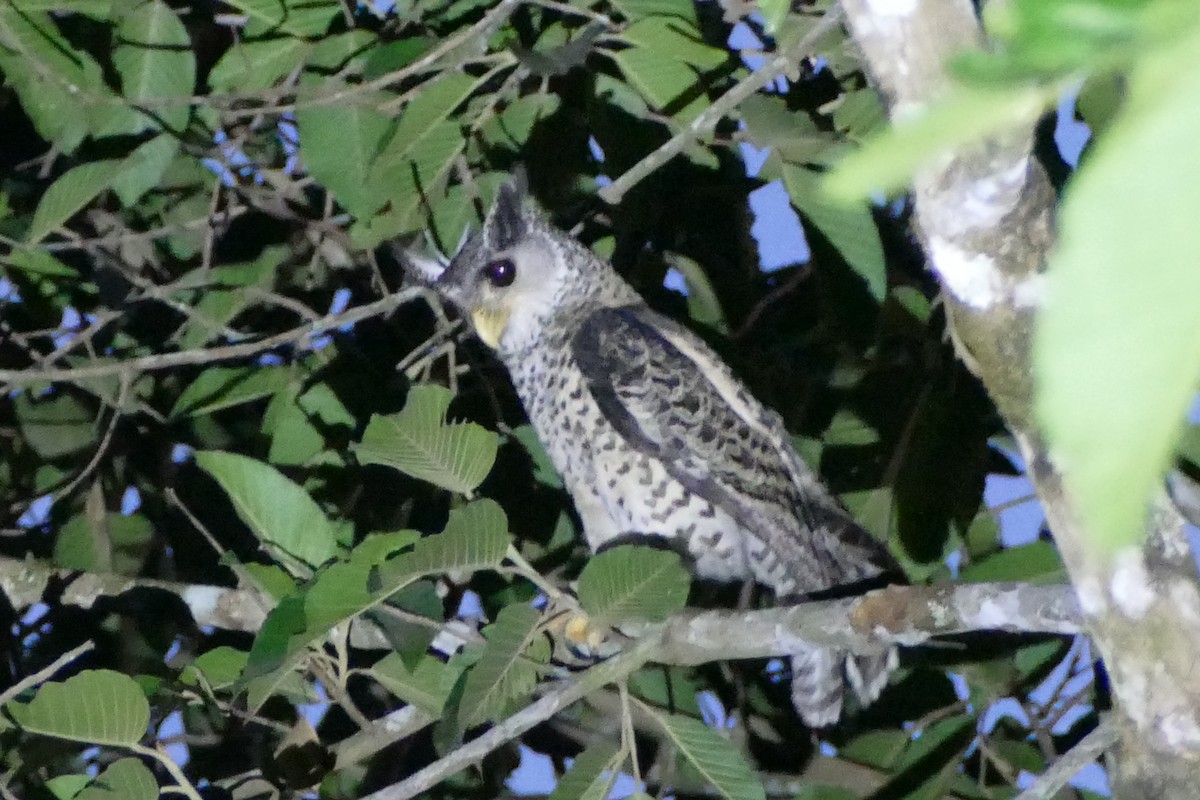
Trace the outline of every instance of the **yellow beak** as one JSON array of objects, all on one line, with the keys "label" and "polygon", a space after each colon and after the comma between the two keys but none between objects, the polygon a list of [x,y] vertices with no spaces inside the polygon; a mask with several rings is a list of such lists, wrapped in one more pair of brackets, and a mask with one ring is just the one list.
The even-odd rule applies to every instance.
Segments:
[{"label": "yellow beak", "polygon": [[511,312],[506,308],[490,308],[480,307],[471,312],[471,316],[476,333],[483,342],[494,349],[498,349],[500,341],[508,322]]}]

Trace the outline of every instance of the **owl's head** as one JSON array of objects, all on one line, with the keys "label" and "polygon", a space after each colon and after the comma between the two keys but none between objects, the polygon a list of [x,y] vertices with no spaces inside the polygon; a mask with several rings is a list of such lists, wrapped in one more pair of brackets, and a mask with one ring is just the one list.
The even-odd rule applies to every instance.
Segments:
[{"label": "owl's head", "polygon": [[583,303],[601,301],[613,294],[614,288],[625,286],[608,265],[546,220],[537,205],[528,197],[524,172],[520,171],[501,187],[481,229],[468,238],[447,265],[440,261],[410,253],[405,254],[406,264],[468,316],[478,336],[491,347],[503,353],[518,350],[530,343],[554,317]]}]

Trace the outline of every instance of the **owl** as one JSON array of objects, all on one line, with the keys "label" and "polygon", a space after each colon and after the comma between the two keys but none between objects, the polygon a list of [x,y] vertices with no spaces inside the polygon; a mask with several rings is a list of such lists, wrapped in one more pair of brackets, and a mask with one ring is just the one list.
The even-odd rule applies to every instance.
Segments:
[{"label": "owl", "polygon": [[[521,174],[502,187],[480,230],[467,240],[448,264],[405,253],[406,264],[467,316],[474,330],[506,366],[527,415],[572,498],[588,545],[594,551],[616,540],[659,537],[688,558],[697,576],[718,581],[756,581],[773,590],[778,602],[794,602],[812,594],[870,579],[896,568],[887,550],[857,525],[794,450],[778,415],[762,406],[704,342],[681,325],[652,310],[609,264],[551,223],[527,194]],[[791,657],[792,701],[804,721],[813,728],[831,725],[840,718],[847,683],[864,705],[877,698],[897,660],[894,650],[874,655],[852,655],[813,645]]]}]

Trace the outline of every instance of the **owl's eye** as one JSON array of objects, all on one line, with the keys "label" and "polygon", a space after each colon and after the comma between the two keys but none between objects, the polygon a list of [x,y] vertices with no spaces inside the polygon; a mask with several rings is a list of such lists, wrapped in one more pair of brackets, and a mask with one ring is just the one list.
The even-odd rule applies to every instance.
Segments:
[{"label": "owl's eye", "polygon": [[483,274],[494,287],[501,288],[511,285],[516,278],[516,266],[510,259],[498,259],[488,263],[483,270]]}]

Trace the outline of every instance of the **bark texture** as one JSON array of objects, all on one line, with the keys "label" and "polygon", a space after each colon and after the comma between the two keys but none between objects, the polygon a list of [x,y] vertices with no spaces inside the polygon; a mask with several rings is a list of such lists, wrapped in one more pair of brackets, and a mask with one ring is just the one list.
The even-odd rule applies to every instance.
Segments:
[{"label": "bark texture", "polygon": [[[1031,345],[1034,322],[1043,302],[1041,274],[1054,240],[1054,191],[1032,153],[1034,120],[981,145],[945,156],[922,169],[914,181],[916,220],[930,265],[943,286],[954,341],[963,360],[980,376],[1017,439],[1078,596],[1086,627],[1104,661],[1114,697],[1120,738],[1112,777],[1117,796],[1132,798],[1192,798],[1200,781],[1200,590],[1180,515],[1163,494],[1148,517],[1144,548],[1127,548],[1109,556],[1097,552],[1032,415],[1033,375]],[[894,120],[913,115],[943,96],[950,84],[945,64],[959,51],[983,46],[983,33],[970,0],[842,0],[849,27]]]}]

